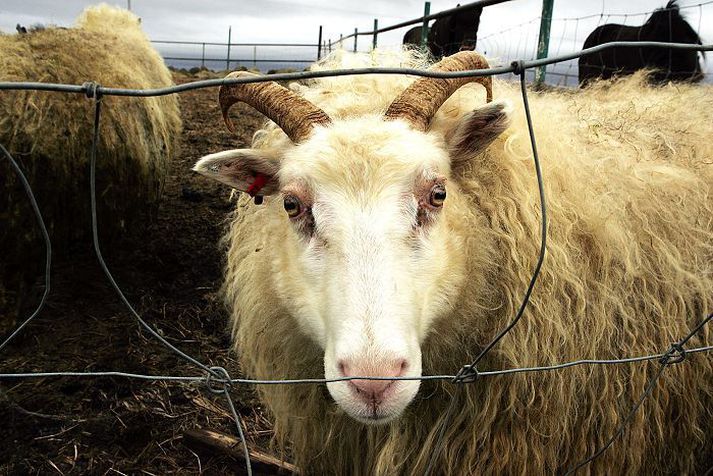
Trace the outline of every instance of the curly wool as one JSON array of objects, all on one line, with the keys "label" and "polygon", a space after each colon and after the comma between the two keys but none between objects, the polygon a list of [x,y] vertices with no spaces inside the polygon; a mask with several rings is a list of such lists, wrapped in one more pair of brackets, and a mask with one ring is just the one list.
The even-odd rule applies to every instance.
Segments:
[{"label": "curly wool", "polygon": [[[621,81],[602,83],[583,91],[529,93],[550,216],[548,255],[524,317],[481,362],[480,371],[553,364],[578,359],[607,359],[663,352],[713,309],[713,142],[713,92],[709,86],[672,85],[649,89],[642,74]],[[324,385],[262,386],[258,391],[275,421],[276,443],[280,449],[289,447],[297,465],[308,474],[422,474],[432,457],[438,474],[558,474],[592,454],[606,442],[660,366],[655,362],[608,366],[582,366],[559,371],[486,377],[461,387],[442,382],[423,382],[419,394],[400,418],[385,426],[366,426],[351,419],[332,401]],[[447,208],[450,232],[463,237],[462,258],[469,274],[451,313],[438,321],[423,344],[423,375],[451,374],[470,361],[516,313],[538,257],[540,216],[538,190],[519,90],[516,84],[495,80],[494,97],[514,104],[513,125],[482,154],[454,167]],[[231,311],[235,344],[245,372],[256,379],[323,378],[323,351],[307,336],[296,330],[298,325],[275,296],[275,281],[291,278],[274,274],[271,258],[285,241],[287,223],[276,199],[259,208],[241,198],[226,239],[229,249],[224,290]],[[581,474],[652,474],[691,473],[710,456],[713,431],[713,360],[707,354],[695,354],[684,363],[666,369],[652,393],[613,446]],[[355,76],[313,80],[306,86],[292,86],[335,119],[382,112],[413,79],[401,76]],[[314,67],[320,69],[374,66],[425,66],[425,59],[412,52],[377,51],[369,54],[335,53]],[[447,138],[461,116],[485,102],[481,86],[464,86],[440,108],[429,130]],[[287,145],[284,133],[272,124],[256,134],[253,146],[279,148]],[[456,408],[445,428],[443,449],[435,455],[435,440],[452,398]],[[709,326],[690,341],[689,346],[711,344],[713,332]]]},{"label": "curly wool", "polygon": [[[82,249],[91,236],[89,231],[88,166],[94,114],[92,102],[82,95],[42,91],[3,90],[0,94],[0,141],[19,162],[36,196],[53,244],[54,258],[63,259],[69,249]],[[107,87],[146,89],[170,86],[174,83],[170,72],[142,29],[138,16],[125,10],[101,4],[84,9],[73,28],[49,27],[25,34],[0,34],[0,81],[59,83],[79,85],[90,80]],[[100,199],[99,218],[102,242],[106,244],[156,213],[170,162],[177,152],[182,128],[178,98],[174,95],[148,98],[104,97],[98,148],[97,175],[97,195]],[[19,180],[10,168],[0,169],[0,249],[4,255],[0,267],[0,308],[10,310],[0,317],[0,334],[10,329],[23,298],[30,295],[29,287],[39,274],[44,255],[40,233]],[[4,294],[8,295],[8,304],[4,303]]]}]

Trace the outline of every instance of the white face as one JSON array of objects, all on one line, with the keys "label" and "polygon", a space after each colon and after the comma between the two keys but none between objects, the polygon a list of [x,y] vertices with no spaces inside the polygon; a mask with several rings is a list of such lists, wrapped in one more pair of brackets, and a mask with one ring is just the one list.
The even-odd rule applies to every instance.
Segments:
[{"label": "white face", "polygon": [[[421,346],[436,318],[444,314],[456,300],[466,273],[462,258],[464,213],[469,209],[454,183],[448,183],[451,160],[468,160],[486,148],[509,125],[509,106],[505,103],[491,103],[435,128],[440,132],[421,133],[410,128],[405,121],[372,116],[337,121],[327,127],[316,127],[310,139],[295,146],[279,136],[267,141],[273,149],[239,149],[212,154],[199,160],[194,170],[243,191],[251,191],[260,178],[263,194],[270,196],[270,219],[284,220],[288,237],[271,238],[275,255],[272,281],[282,302],[301,327],[324,351],[324,374],[327,379],[346,377],[397,377],[416,380],[356,380],[328,383],[328,388],[335,401],[351,416],[365,423],[384,423],[400,415],[417,393],[422,366]],[[270,135],[265,131],[258,143]],[[442,136],[449,136],[447,146]]]},{"label": "white face", "polygon": [[[280,266],[291,279],[277,283],[283,299],[302,327],[324,349],[324,374],[327,379],[364,376],[383,377],[421,377],[421,344],[433,320],[445,306],[448,275],[448,238],[443,221],[444,210],[448,205],[448,158],[437,138],[409,130],[399,122],[385,123],[378,131],[359,135],[360,130],[374,131],[373,123],[365,128],[356,120],[319,131],[309,141],[286,154],[279,171],[280,191],[274,198],[284,206],[284,219],[290,221],[292,233],[279,256]],[[419,380],[353,380],[327,384],[330,394],[349,415],[365,423],[384,423],[398,416],[417,394]]]}]

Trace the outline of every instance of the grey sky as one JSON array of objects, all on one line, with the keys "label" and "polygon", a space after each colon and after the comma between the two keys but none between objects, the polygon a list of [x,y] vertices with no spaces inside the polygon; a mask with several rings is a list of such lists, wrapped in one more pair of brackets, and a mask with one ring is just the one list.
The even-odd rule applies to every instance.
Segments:
[{"label": "grey sky", "polygon": [[[228,26],[232,25],[232,42],[285,42],[316,43],[319,25],[324,25],[324,39],[338,39],[340,33],[349,34],[357,27],[360,31],[372,30],[373,18],[378,18],[380,27],[420,16],[425,3],[420,0],[379,1],[373,0],[350,1],[344,0],[272,0],[250,1],[221,0],[209,1],[183,0],[131,0],[132,10],[141,17],[144,29],[152,40],[226,42]],[[555,0],[550,54],[563,53],[579,49],[586,35],[600,23],[623,23],[634,25],[644,23],[646,16],[632,15],[662,7],[668,0]],[[481,19],[478,48],[504,59],[530,56],[536,42],[542,0],[515,0],[510,2],[486,8]],[[84,0],[3,0],[0,4],[0,30],[14,34],[15,24],[51,23],[64,26],[70,26],[83,8],[96,2]],[[701,7],[683,8],[684,13],[695,30],[699,28],[704,42],[713,42],[713,3]],[[405,28],[379,35],[379,45],[399,45]],[[454,7],[458,0],[431,0],[431,13]],[[362,36],[359,40],[359,49],[369,49],[372,39]],[[698,5],[706,0],[680,0],[679,4],[683,7]],[[557,19],[589,16],[595,17],[578,21]],[[109,2],[126,8],[126,0]],[[353,40],[348,40],[346,47],[353,48]],[[607,16],[628,13],[627,17]],[[598,16],[605,11],[604,18]]]}]

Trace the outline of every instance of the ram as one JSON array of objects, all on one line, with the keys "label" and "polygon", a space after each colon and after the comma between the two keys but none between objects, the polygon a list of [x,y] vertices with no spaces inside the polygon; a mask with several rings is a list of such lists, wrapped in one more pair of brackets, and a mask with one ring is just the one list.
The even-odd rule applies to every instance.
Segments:
[{"label": "ram", "polygon": [[[0,141],[19,162],[36,195],[52,240],[54,256],[61,260],[73,251],[90,249],[89,185],[88,162],[93,123],[93,102],[80,95],[42,91],[1,91],[0,96]],[[125,10],[101,5],[85,9],[74,28],[46,27],[15,35],[0,34],[0,81],[26,81],[77,84],[94,81],[104,86],[144,89],[173,85],[170,72],[141,29],[139,18]],[[156,213],[169,163],[176,151],[182,128],[176,96],[146,98],[105,97],[97,160],[97,193],[101,235],[105,243]],[[0,309],[6,311],[0,319],[0,333],[13,323],[9,318],[27,293],[26,285],[39,275],[44,252],[34,215],[20,183],[4,157],[0,156],[0,247]]]},{"label": "ram", "polygon": [[[451,375],[471,360],[515,315],[538,257],[541,216],[537,183],[519,91],[514,83],[485,79],[442,79],[368,75],[322,79],[289,89],[270,83],[224,85],[218,95],[224,116],[239,100],[257,108],[274,121],[255,134],[252,148],[219,152],[200,159],[195,170],[242,191],[227,239],[229,246],[224,290],[232,315],[234,341],[246,374],[261,379]],[[547,256],[525,316],[478,365],[481,371],[545,365],[586,358],[614,358],[662,353],[713,309],[713,101],[710,88],[690,85],[648,89],[641,75],[579,92],[532,93],[530,99],[543,170],[550,222]],[[278,442],[289,447],[303,472],[319,474],[423,474],[432,457],[437,474],[557,474],[597,451],[612,434],[661,364],[653,362],[602,367],[582,366],[554,372],[483,377],[470,384],[411,380],[351,380],[318,385],[260,386],[260,394],[274,419]],[[668,368],[620,439],[589,468],[595,474],[691,473],[709,457],[713,434],[713,360],[705,354],[691,354],[685,362]],[[335,53],[314,70],[375,65],[423,67],[415,52],[375,52],[368,54]],[[488,63],[475,52],[460,52],[431,67],[439,72],[486,68]],[[688,346],[711,344],[711,329],[703,329]],[[442,427],[443,447],[436,445]]]}]

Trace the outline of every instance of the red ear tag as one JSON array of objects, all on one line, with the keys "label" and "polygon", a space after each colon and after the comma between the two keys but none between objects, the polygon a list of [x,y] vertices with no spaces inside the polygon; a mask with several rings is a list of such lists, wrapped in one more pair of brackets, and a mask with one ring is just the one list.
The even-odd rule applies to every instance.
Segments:
[{"label": "red ear tag", "polygon": [[268,177],[263,174],[259,173],[256,174],[253,182],[246,191],[251,197],[255,197],[260,191],[268,182]]}]

